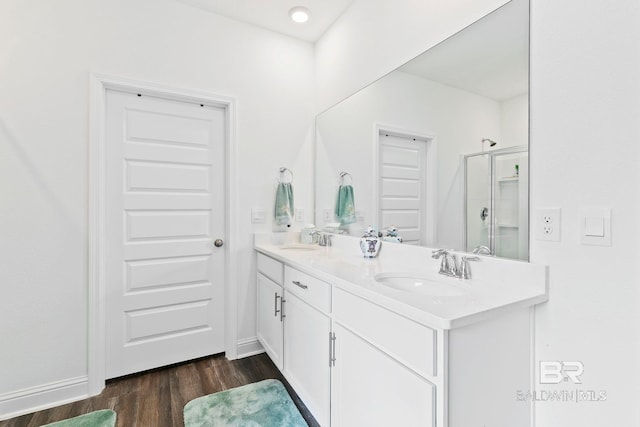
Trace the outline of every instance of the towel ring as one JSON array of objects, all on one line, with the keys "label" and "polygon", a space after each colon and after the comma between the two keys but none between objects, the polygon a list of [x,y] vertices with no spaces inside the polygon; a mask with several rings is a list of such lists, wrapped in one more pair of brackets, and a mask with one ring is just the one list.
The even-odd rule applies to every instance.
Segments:
[{"label": "towel ring", "polygon": [[281,183],[287,182],[287,181],[283,181],[283,177],[286,172],[289,172],[290,176],[290,180],[288,181],[290,184],[293,180],[293,172],[289,169],[285,167],[281,167],[279,170],[280,174],[279,181]]},{"label": "towel ring", "polygon": [[353,179],[350,173],[342,171],[344,172],[340,172],[340,176],[341,184],[345,184],[345,177],[348,176],[351,184],[353,183]]}]

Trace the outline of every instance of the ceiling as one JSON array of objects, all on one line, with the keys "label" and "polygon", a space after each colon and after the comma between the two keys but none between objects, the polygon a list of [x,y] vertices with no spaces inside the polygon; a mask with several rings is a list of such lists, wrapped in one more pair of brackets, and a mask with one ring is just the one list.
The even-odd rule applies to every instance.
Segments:
[{"label": "ceiling", "polygon": [[514,0],[404,65],[399,70],[500,101],[528,92],[528,80],[529,14],[528,1]]},{"label": "ceiling", "polygon": [[[313,42],[317,41],[324,33],[351,4],[355,0],[176,0],[198,8],[270,30],[306,41]],[[289,17],[288,13],[290,9],[297,6],[306,7],[311,12],[309,21],[303,24],[294,23]]]},{"label": "ceiling", "polygon": [[[528,43],[529,2],[525,0],[512,0],[504,6],[402,66],[400,70],[440,83],[501,101],[528,92]],[[176,0],[182,3],[240,21],[313,43],[319,39],[326,31],[348,8],[355,0]],[[288,16],[289,9],[297,6],[304,6],[311,11],[310,21],[303,24],[294,23]]]}]

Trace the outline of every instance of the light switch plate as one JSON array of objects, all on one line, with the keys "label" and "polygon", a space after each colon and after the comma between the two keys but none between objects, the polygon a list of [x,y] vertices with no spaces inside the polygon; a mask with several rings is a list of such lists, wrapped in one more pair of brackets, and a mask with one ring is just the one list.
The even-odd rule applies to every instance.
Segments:
[{"label": "light switch plate", "polygon": [[254,223],[264,223],[265,221],[265,210],[261,208],[252,208],[251,211],[251,222]]},{"label": "light switch plate", "polygon": [[581,243],[585,245],[590,245],[611,246],[611,209],[599,207],[585,207],[580,209],[580,229]]},{"label": "light switch plate", "polygon": [[588,237],[601,237],[601,238],[605,236],[605,231],[604,218],[600,217],[584,217],[584,223],[583,221],[584,229],[584,235]]}]

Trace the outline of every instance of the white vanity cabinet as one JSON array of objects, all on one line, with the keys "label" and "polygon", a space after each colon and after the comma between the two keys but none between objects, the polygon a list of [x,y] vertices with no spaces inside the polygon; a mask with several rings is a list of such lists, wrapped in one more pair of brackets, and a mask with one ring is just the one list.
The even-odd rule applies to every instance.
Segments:
[{"label": "white vanity cabinet", "polygon": [[335,361],[332,370],[332,426],[388,426],[392,425],[432,427],[436,425],[436,384],[438,380],[436,373],[436,331],[421,325],[337,288],[334,292],[334,307]]},{"label": "white vanity cabinet", "polygon": [[283,370],[283,326],[282,299],[284,295],[283,282],[283,264],[261,254],[257,254],[257,337],[268,355],[279,370]]},{"label": "white vanity cabinet", "polygon": [[332,402],[331,425],[347,427],[352,426],[434,426],[434,416],[435,390],[433,385],[355,333],[335,322],[334,329],[336,336],[336,363],[332,370]]},{"label": "white vanity cabinet", "polygon": [[285,265],[285,300],[284,343],[284,375],[321,426],[328,426],[330,417],[330,343],[331,321],[329,316],[331,303],[331,285]]},{"label": "white vanity cabinet", "polygon": [[257,336],[269,356],[291,385],[320,425],[326,426],[330,425],[330,375],[329,358],[331,321],[329,316],[331,303],[331,286],[327,283],[287,266],[271,258],[259,253],[257,257]]},{"label": "white vanity cabinet", "polygon": [[[456,317],[456,324],[426,318],[406,305],[366,290],[367,282],[360,286],[354,283],[363,279],[348,266],[331,264],[323,270],[321,261],[318,269],[310,266],[305,256],[275,255],[281,262],[258,253],[258,338],[320,425],[333,427],[382,426],[453,427],[484,426],[527,426],[531,424],[532,403],[517,398],[533,388],[531,353],[531,317],[534,304],[546,297],[544,293],[533,293],[528,302],[524,299],[482,310],[478,318]],[[487,303],[478,297],[459,303],[463,309]],[[504,286],[499,292],[506,292],[510,289]],[[536,273],[544,276],[544,268]]]},{"label": "white vanity cabinet", "polygon": [[396,425],[440,427],[497,426],[529,426],[531,412],[530,402],[519,401],[516,397],[521,392],[531,389],[531,308],[512,310],[463,327],[448,330],[431,328],[339,288],[333,288],[333,332],[335,336],[335,361],[332,370],[332,427],[363,425],[370,427]]}]

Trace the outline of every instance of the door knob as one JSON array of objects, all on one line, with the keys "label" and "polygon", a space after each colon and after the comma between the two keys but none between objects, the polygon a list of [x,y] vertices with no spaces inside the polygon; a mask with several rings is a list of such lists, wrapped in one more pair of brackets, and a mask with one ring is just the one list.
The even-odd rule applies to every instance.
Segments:
[{"label": "door knob", "polygon": [[220,247],[223,246],[224,243],[222,239],[216,239],[214,242],[214,246],[216,247]]}]

